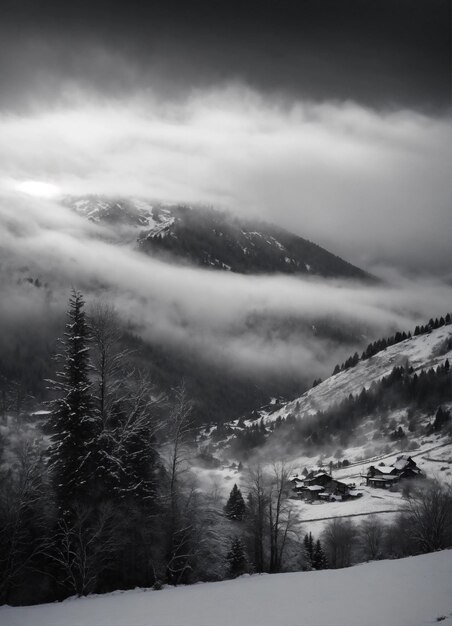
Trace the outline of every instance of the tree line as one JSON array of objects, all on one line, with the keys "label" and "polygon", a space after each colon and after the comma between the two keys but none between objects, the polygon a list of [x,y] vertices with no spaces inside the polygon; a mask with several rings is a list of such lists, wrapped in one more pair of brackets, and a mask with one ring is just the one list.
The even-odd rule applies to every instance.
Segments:
[{"label": "tree line", "polygon": [[[412,337],[411,331],[407,333],[398,331],[394,335],[387,338],[380,339],[370,343],[362,353],[360,357],[357,351],[345,360],[342,364],[337,364],[333,371],[333,375],[351,368],[358,364],[360,360],[362,361],[366,360],[385,349]],[[435,319],[431,318],[427,324],[423,325],[417,325],[412,335],[417,336],[429,333],[433,330],[446,325],[450,325],[452,322],[451,313],[445,315]],[[317,379],[313,384],[314,388],[322,381]]]},{"label": "tree line", "polygon": [[[328,521],[316,539],[310,531],[306,533],[302,542],[295,545],[298,568],[304,571],[347,567],[357,563],[388,558],[400,558],[452,547],[452,488],[435,480],[412,481],[405,482],[403,492],[404,498],[401,510],[389,523],[374,513],[363,517],[336,517]],[[237,527],[234,543],[228,555],[230,577],[249,572],[249,557],[254,554],[255,562],[261,564],[259,571],[282,571],[272,568],[272,553],[271,526],[262,525],[262,534],[253,533],[254,542],[250,544],[249,524],[256,521],[256,491],[252,491],[246,502],[239,490],[235,484],[225,508],[225,512]],[[285,555],[285,568],[294,556],[292,545]],[[262,538],[267,540],[260,544]]]},{"label": "tree line", "polygon": [[401,512],[397,514],[393,520],[385,523],[384,518],[375,514],[364,517],[362,521],[357,518],[336,518],[327,523],[322,534],[322,543],[329,568],[337,568],[346,567],[359,562],[391,558],[400,558],[448,548],[452,545],[452,491],[450,486],[445,486],[434,480],[427,480],[420,483],[414,481],[405,485],[405,498]]},{"label": "tree line", "polygon": [[273,437],[283,441],[287,450],[316,448],[339,442],[341,447],[346,447],[352,438],[356,442],[357,431],[364,417],[376,417],[378,421],[378,437],[393,440],[404,438],[408,433],[385,418],[391,410],[408,407],[408,428],[411,433],[419,432],[420,426],[417,418],[419,411],[426,411],[433,415],[426,429],[425,434],[450,429],[451,421],[450,412],[441,406],[452,400],[452,377],[448,358],[442,365],[417,372],[408,366],[395,366],[390,374],[379,381],[373,381],[369,388],[363,388],[359,394],[352,394],[323,411],[310,415],[299,416],[296,405],[294,410],[285,417],[279,416],[274,422],[266,423],[261,419],[248,426],[243,424],[240,429],[222,428],[221,436],[234,434],[229,443],[232,452],[239,457],[246,459],[257,449],[262,446]]}]

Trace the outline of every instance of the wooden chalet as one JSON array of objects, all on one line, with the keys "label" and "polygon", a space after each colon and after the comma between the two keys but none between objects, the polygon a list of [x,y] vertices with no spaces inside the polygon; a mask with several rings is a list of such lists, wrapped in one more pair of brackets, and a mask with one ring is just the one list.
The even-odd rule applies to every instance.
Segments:
[{"label": "wooden chalet", "polygon": [[360,496],[361,494],[355,491],[353,486],[348,485],[341,481],[335,479],[330,475],[324,472],[311,473],[303,479],[296,477],[292,480],[293,488],[297,496],[311,502],[317,500],[342,500]]},{"label": "wooden chalet", "polygon": [[402,480],[424,476],[411,457],[404,455],[400,455],[392,466],[387,466],[383,464],[376,466],[371,465],[368,469],[367,475],[365,475],[367,487],[379,488],[386,489],[394,486]]}]

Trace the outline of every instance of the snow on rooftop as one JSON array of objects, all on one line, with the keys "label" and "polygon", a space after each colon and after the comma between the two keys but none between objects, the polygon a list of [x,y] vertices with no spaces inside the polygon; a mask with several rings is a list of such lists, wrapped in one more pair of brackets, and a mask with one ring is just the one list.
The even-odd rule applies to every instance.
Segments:
[{"label": "snow on rooftop", "polygon": [[395,469],[394,466],[377,466],[376,469],[383,474],[391,474],[394,470]]},{"label": "snow on rooftop", "polygon": [[403,456],[400,456],[394,464],[394,468],[398,469],[396,470],[401,470],[405,468],[408,464],[408,456],[407,458],[404,454]]}]

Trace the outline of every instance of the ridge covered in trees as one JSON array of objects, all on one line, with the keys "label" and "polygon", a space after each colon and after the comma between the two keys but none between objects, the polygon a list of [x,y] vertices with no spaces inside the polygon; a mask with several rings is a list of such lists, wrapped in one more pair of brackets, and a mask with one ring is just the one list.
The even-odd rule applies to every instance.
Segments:
[{"label": "ridge covered in trees", "polygon": [[409,428],[413,432],[418,428],[416,415],[420,410],[436,414],[429,428],[436,431],[446,427],[450,422],[449,412],[443,409],[441,405],[452,400],[452,377],[448,358],[443,364],[417,373],[411,367],[395,366],[388,376],[372,383],[368,389],[363,388],[359,394],[351,394],[346,398],[332,405],[325,411],[320,411],[312,415],[297,416],[296,412],[288,414],[286,418],[280,416],[273,422],[266,424],[261,420],[248,426],[243,425],[241,429],[229,430],[234,436],[230,443],[233,453],[246,459],[251,451],[264,445],[268,438],[274,436],[282,437],[288,450],[295,448],[301,444],[306,448],[323,446],[333,442],[335,436],[341,447],[345,447],[352,438],[356,438],[356,431],[364,417],[377,416],[379,421],[377,431],[379,435],[394,440],[405,437],[403,429],[389,426],[385,420],[388,412],[394,409],[408,407],[410,415]]},{"label": "ridge covered in trees", "polygon": [[[392,336],[369,343],[366,349],[362,353],[360,357],[357,351],[340,365],[336,365],[333,371],[333,375],[351,368],[358,364],[360,360],[363,361],[368,359],[386,348],[397,344],[413,336],[417,336],[429,333],[433,330],[452,323],[451,314],[447,313],[444,317],[436,318],[431,318],[427,324],[423,325],[417,325],[412,336],[411,332],[397,332]],[[317,386],[321,381],[314,381],[313,387]]]}]

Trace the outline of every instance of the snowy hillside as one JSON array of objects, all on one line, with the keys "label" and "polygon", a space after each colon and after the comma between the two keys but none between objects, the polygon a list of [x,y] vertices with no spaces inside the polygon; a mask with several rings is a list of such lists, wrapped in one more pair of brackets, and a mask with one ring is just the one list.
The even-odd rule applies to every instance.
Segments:
[{"label": "snowy hillside", "polygon": [[353,626],[425,626],[440,622],[445,625],[452,625],[452,599],[450,584],[452,577],[452,550],[391,561],[382,561],[359,565],[347,569],[287,574],[246,576],[236,580],[165,589],[158,591],[143,589],[77,599],[69,599],[61,603],[18,608],[0,607],[0,621],[3,626],[102,626],[246,626]]},{"label": "snowy hillside", "polygon": [[174,222],[170,209],[158,203],[153,203],[139,199],[109,199],[102,196],[91,195],[79,198],[68,196],[63,199],[63,204],[92,221],[98,223],[105,223],[114,226],[119,226],[133,232],[135,241],[143,232],[145,237],[163,236]]},{"label": "snowy hillside", "polygon": [[[384,417],[393,429],[402,427],[406,435],[402,440],[392,440],[380,430],[378,416],[362,416],[358,435],[351,434],[350,443],[344,446],[338,440],[331,446],[304,447],[303,443],[288,450],[287,439],[278,439],[277,429],[273,438],[271,428],[278,417],[286,418],[291,415],[301,420],[329,407],[352,394],[356,395],[389,374],[395,366],[409,364],[416,373],[443,364],[446,359],[452,360],[452,325],[447,325],[433,330],[426,334],[413,337],[390,347],[349,369],[332,376],[297,399],[282,406],[272,404],[254,413],[253,419],[232,421],[227,439],[213,444],[219,454],[227,458],[230,443],[235,434],[241,435],[244,426],[249,427],[255,423],[265,427],[267,440],[264,446],[253,450],[250,458],[251,464],[257,460],[264,466],[274,459],[283,459],[292,469],[292,475],[302,478],[302,472],[321,470],[330,472],[333,465],[333,479],[354,485],[361,497],[352,500],[331,502],[319,500],[311,502],[296,499],[292,501],[305,530],[320,535],[328,520],[337,517],[354,517],[358,523],[364,515],[377,514],[385,521],[390,521],[406,504],[401,491],[368,487],[364,478],[370,465],[392,466],[400,455],[411,456],[425,476],[438,479],[444,483],[452,483],[452,441],[449,432],[428,432],[427,426],[432,420],[431,412],[417,411],[417,430],[410,432],[408,407],[392,410]],[[222,483],[226,493],[234,480],[246,491],[246,471],[241,475],[229,461],[223,468],[203,473],[203,482],[207,483],[209,473],[211,482]],[[450,408],[450,402],[443,406]]]},{"label": "snowy hillside", "polygon": [[389,374],[395,366],[408,365],[416,371],[427,369],[442,364],[447,358],[452,359],[452,348],[447,345],[452,339],[452,326],[448,325],[433,330],[426,334],[412,337],[395,345],[389,347],[366,360],[360,362],[355,366],[330,377],[295,400],[286,404],[280,409],[272,412],[271,408],[259,411],[259,415],[266,422],[275,420],[279,417],[285,417],[292,413],[299,417],[309,414],[314,414],[318,411],[327,409],[330,405],[347,397],[351,394],[357,394],[364,388],[369,388],[374,381],[378,381]]}]

